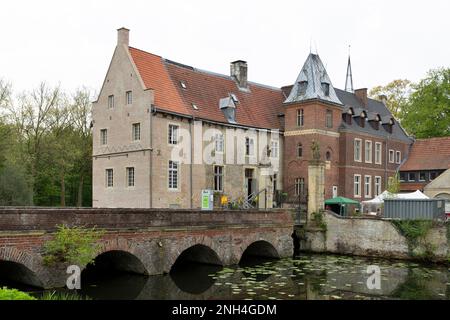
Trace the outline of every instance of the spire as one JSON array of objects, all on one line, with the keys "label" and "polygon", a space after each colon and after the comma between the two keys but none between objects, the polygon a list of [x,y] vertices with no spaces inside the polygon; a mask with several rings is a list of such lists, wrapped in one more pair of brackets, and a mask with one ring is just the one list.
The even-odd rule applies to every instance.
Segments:
[{"label": "spire", "polygon": [[[353,87],[352,72],[351,67],[350,52],[349,52],[348,61],[347,72],[346,76],[345,91],[353,93],[354,91]],[[349,47],[349,51],[350,51],[350,45]]]},{"label": "spire", "polygon": [[288,103],[306,101],[313,99],[318,99],[338,104],[342,104],[335,92],[334,88],[323,64],[318,54],[314,54],[310,53],[304,64],[302,69],[298,76],[288,97],[284,102]]}]

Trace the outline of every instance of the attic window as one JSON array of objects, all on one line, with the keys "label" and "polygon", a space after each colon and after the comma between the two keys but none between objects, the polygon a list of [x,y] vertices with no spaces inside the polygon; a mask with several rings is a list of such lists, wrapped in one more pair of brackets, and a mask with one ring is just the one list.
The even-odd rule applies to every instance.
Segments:
[{"label": "attic window", "polygon": [[307,81],[300,81],[299,84],[299,94],[302,95],[306,94],[307,86]]},{"label": "attic window", "polygon": [[193,109],[196,110],[198,110],[198,106],[195,104],[193,103],[191,104]]},{"label": "attic window", "polygon": [[325,82],[323,82],[322,85],[322,90],[325,95],[325,96],[329,96],[329,92],[330,84]]},{"label": "attic window", "polygon": [[239,101],[237,97],[234,93],[231,93],[230,95],[234,102],[236,103],[240,102]]},{"label": "attic window", "polygon": [[180,81],[180,84],[183,89],[187,89],[187,87],[185,83],[186,82]]}]

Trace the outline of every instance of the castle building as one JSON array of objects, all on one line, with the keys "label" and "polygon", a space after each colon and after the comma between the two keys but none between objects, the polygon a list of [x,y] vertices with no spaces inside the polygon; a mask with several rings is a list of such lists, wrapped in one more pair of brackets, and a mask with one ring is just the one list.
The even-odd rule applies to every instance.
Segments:
[{"label": "castle building", "polygon": [[308,177],[307,168],[312,156],[311,146],[314,140],[319,146],[320,157],[325,163],[325,198],[339,195],[363,201],[374,197],[385,189],[389,178],[393,176],[407,156],[412,141],[393,117],[383,102],[367,98],[367,89],[353,90],[350,60],[348,65],[346,90],[335,89],[318,55],[309,54],[294,84],[280,88],[255,83],[248,80],[248,64],[241,60],[230,63],[230,75],[223,75],[191,67],[129,46],[129,30],[121,27],[118,31],[118,41],[100,93],[93,107],[93,207],[133,207],[196,208],[201,206],[201,190],[210,189],[218,196],[225,195],[228,200],[245,206],[267,208],[279,205],[279,195],[287,193],[289,198],[307,194]]}]

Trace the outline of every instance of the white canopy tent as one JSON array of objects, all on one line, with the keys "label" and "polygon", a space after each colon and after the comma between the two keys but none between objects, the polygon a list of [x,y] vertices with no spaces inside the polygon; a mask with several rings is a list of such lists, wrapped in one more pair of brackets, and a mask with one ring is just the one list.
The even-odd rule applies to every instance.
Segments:
[{"label": "white canopy tent", "polygon": [[386,198],[391,199],[429,199],[429,197],[424,194],[419,190],[415,190],[417,191],[409,193],[404,193],[392,194],[387,191],[385,191],[376,197],[370,200],[366,201],[362,201],[362,211],[371,214],[375,215],[380,212],[380,208]]}]

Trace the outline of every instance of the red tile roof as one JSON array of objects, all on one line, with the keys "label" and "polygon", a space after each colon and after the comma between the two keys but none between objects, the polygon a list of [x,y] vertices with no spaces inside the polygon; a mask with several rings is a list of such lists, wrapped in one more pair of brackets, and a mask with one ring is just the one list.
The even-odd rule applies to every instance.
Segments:
[{"label": "red tile roof", "polygon": [[417,139],[413,145],[409,154],[406,162],[401,166],[400,170],[403,171],[426,170],[443,169],[448,169],[450,166],[450,137],[438,137],[440,138],[421,139]]},{"label": "red tile roof", "polygon": [[[236,122],[240,125],[263,128],[281,128],[278,113],[284,112],[282,104],[285,98],[281,89],[249,83],[249,92],[241,91],[234,80],[229,76],[215,74],[172,62],[155,55],[130,47],[130,53],[147,88],[155,89],[155,104],[157,108],[182,114],[189,115],[208,120],[227,123],[225,116],[219,108],[219,102],[221,98],[225,98],[234,93],[238,100],[236,108]],[[186,89],[181,87],[180,82],[186,83]],[[193,109],[192,104],[197,106],[198,110]]]}]

